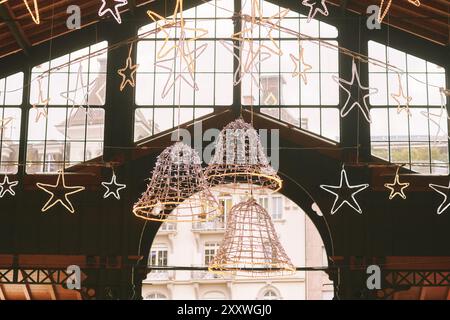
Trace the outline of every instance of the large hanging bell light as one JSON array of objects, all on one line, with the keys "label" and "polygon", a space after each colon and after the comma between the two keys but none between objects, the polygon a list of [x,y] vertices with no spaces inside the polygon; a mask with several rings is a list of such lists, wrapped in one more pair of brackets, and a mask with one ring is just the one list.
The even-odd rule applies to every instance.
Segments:
[{"label": "large hanging bell light", "polygon": [[220,204],[210,191],[202,170],[201,161],[196,151],[187,145],[181,142],[177,142],[163,151],[158,157],[151,179],[146,190],[135,204],[133,208],[133,212],[137,217],[153,221],[180,222],[198,222],[211,220],[222,214],[222,210]]},{"label": "large hanging bell light", "polygon": [[210,187],[220,186],[221,191],[238,194],[247,194],[264,190],[264,192],[275,192],[282,188],[282,181],[273,168],[269,163],[258,134],[251,124],[246,123],[243,119],[237,119],[223,128],[218,137],[215,149],[215,153],[204,173]]},{"label": "large hanging bell light", "polygon": [[289,275],[295,272],[295,267],[286,254],[279,240],[269,214],[262,206],[258,204],[253,197],[248,200],[240,203],[232,207],[227,217],[227,225],[224,238],[216,254],[208,268],[211,272],[219,274],[231,274],[236,276],[249,277],[268,277]]}]

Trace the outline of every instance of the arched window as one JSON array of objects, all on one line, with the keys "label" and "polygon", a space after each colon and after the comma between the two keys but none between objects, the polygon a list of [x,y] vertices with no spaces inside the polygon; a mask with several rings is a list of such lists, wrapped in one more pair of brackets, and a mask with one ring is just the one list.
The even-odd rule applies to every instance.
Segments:
[{"label": "arched window", "polygon": [[268,290],[264,293],[263,297],[265,297],[262,299],[267,300],[278,300],[279,298],[277,294],[272,290]]},{"label": "arched window", "polygon": [[145,300],[166,300],[168,299],[167,296],[161,293],[157,292],[153,292],[147,295],[146,294]]}]

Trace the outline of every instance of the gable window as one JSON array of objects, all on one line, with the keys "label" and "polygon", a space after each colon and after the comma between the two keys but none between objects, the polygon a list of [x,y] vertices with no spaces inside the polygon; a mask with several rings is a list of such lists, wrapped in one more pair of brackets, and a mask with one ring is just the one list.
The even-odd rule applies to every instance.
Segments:
[{"label": "gable window", "polygon": [[106,81],[106,73],[107,55],[106,51],[107,43],[102,42],[41,64],[32,69],[32,76],[28,130],[27,159],[27,173],[52,172],[82,162],[87,161],[102,155],[103,151],[104,121],[104,109]]},{"label": "gable window", "polygon": [[[372,154],[378,157],[397,164],[406,164],[407,169],[426,174],[448,174],[449,170],[448,137],[448,130],[446,104],[446,98],[441,93],[439,87],[445,87],[445,71],[443,67],[390,47],[371,41],[369,41],[369,57],[400,67],[406,73],[400,75],[384,68],[369,64],[369,72],[370,86],[379,88],[379,92],[370,98],[372,121],[371,128]],[[409,108],[406,107],[409,99]]]},{"label": "gable window", "polygon": [[20,136],[21,116],[21,108],[13,107],[22,104],[23,84],[23,73],[16,73],[0,80],[0,173],[11,174],[17,173],[18,169]]},{"label": "gable window", "polygon": [[[281,26],[281,30],[274,30],[269,33],[270,29],[263,27],[258,27],[246,33],[246,37],[253,39],[254,52],[261,46],[261,51],[253,68],[243,79],[241,100],[244,105],[253,105],[261,107],[261,112],[303,129],[336,141],[340,141],[339,130],[339,113],[337,107],[339,103],[339,86],[333,81],[332,76],[338,74],[338,55],[337,51],[311,40],[298,41],[294,35],[284,31],[283,28],[336,45],[338,33],[336,28],[328,24],[313,20],[307,24],[307,17],[291,10],[279,23],[277,19],[272,20]],[[264,18],[268,18],[272,16],[283,16],[285,9],[267,1],[259,1]],[[243,14],[251,14],[251,1],[244,2]],[[303,49],[304,65],[300,63],[300,45]],[[244,55],[252,51],[247,43],[244,47]],[[298,67],[306,73],[293,75],[295,70],[299,71]],[[270,53],[266,47],[279,54]]]},{"label": "gable window", "polygon": [[[142,106],[135,111],[135,141],[154,135],[177,126],[179,122],[184,123],[212,112],[214,107],[231,105],[233,96],[233,54],[223,48],[221,41],[228,41],[233,31],[232,14],[226,10],[233,11],[233,1],[224,1],[214,0],[184,11],[183,16],[187,28],[205,29],[209,32],[203,37],[190,43],[190,49],[195,57],[195,65],[194,80],[190,79],[189,73],[176,55],[176,50],[171,50],[166,56],[157,58],[164,43],[165,32],[161,32],[144,37],[137,45],[137,62],[140,66],[137,72],[136,83],[136,105]],[[179,35],[179,28],[168,28],[169,40],[166,45],[167,49],[175,45]],[[156,28],[156,22],[143,27],[139,31],[140,36]],[[194,82],[198,86],[198,91],[193,88]],[[224,10],[215,7],[216,2]],[[194,37],[192,31],[186,37]],[[179,114],[177,108],[181,106]],[[182,69],[180,73],[180,63]]]}]

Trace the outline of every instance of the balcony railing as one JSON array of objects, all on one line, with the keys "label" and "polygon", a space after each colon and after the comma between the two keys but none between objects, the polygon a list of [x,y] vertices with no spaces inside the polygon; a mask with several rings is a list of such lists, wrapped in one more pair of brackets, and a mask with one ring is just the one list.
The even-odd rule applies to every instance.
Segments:
[{"label": "balcony railing", "polygon": [[[192,270],[191,273],[191,279],[194,280],[221,280],[230,279],[232,278],[228,275],[226,275],[216,274],[208,271],[196,270]],[[197,266],[195,267],[199,267],[200,266]],[[202,266],[201,267],[205,267],[203,266]]]},{"label": "balcony railing", "polygon": [[[164,281],[173,280],[175,275],[174,270],[152,270],[151,272],[147,274],[147,276],[146,280],[149,281]],[[149,266],[150,269],[153,266]]]},{"label": "balcony railing", "polygon": [[160,227],[159,231],[164,232],[175,232],[177,229],[177,224],[172,222],[164,222]]},{"label": "balcony railing", "polygon": [[198,222],[194,222],[192,227],[193,231],[220,231],[224,231],[225,229],[225,222],[220,220],[212,220],[214,221]]}]

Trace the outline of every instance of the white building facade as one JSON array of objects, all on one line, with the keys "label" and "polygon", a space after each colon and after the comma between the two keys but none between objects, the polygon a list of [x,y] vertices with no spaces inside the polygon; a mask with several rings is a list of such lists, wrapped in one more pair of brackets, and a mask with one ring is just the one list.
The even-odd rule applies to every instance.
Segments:
[{"label": "white building facade", "polygon": [[[152,270],[143,282],[142,295],[144,299],[172,299],[201,300],[216,299],[225,300],[254,299],[261,300],[282,299],[293,300],[316,299],[331,299],[333,295],[333,285],[324,272],[311,272],[299,271],[292,275],[267,279],[256,279],[213,274],[207,271]],[[149,256],[148,266],[175,266],[206,267],[217,251],[225,233],[226,215],[211,222],[184,223],[164,223],[156,235]],[[292,201],[280,194],[257,197],[258,202],[271,214],[274,225],[280,241],[291,260],[295,266],[321,266],[326,265],[327,261],[322,241],[315,227],[303,211]],[[229,212],[230,208],[242,200],[239,196],[221,196],[220,200],[224,206],[225,212]]]}]

